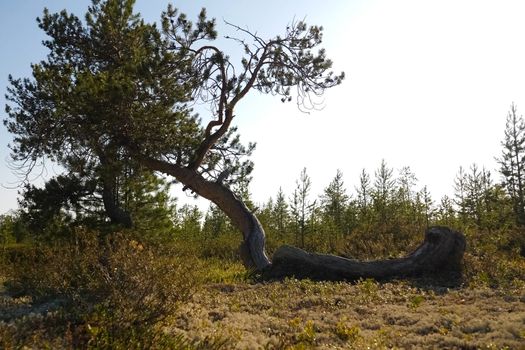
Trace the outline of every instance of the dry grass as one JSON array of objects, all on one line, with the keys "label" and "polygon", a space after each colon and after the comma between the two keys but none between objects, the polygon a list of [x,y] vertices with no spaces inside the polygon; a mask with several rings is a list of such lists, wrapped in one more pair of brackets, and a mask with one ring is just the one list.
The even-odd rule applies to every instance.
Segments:
[{"label": "dry grass", "polygon": [[[185,341],[157,347],[161,349],[195,348],[246,349],[411,349],[429,348],[452,349],[525,349],[525,287],[504,290],[485,287],[449,289],[445,287],[417,287],[408,282],[397,281],[381,284],[371,280],[360,281],[356,284],[286,280],[282,282],[262,283],[237,282],[225,283],[209,283],[174,313],[164,325],[164,333]],[[50,303],[31,305],[31,299],[26,297],[10,298],[4,294],[0,302],[0,311],[10,314],[10,320],[3,324],[5,334],[26,332],[42,338],[47,329],[40,326],[55,320],[52,326],[56,328],[61,319],[57,317],[57,305]],[[50,344],[55,348],[67,348],[69,334],[66,329],[63,337]],[[173,344],[187,344],[180,347]]]},{"label": "dry grass", "polygon": [[479,289],[448,289],[444,287],[436,287],[425,289],[416,288],[405,282],[396,282],[381,284],[368,280],[356,284],[340,283],[323,283],[306,281],[289,280],[265,284],[213,284],[197,295],[176,316],[171,331],[184,334],[191,339],[202,339],[210,335],[229,340],[225,348],[246,349],[391,349],[432,348],[455,349],[525,349],[525,288],[504,291],[485,288]]}]

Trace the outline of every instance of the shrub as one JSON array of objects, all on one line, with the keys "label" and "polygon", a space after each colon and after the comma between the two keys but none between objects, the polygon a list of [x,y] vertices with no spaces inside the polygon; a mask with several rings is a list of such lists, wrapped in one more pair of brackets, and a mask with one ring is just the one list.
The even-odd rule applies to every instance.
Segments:
[{"label": "shrub", "polygon": [[180,258],[168,248],[154,247],[125,237],[121,234],[115,234],[104,239],[99,239],[96,233],[78,229],[72,243],[33,247],[13,257],[10,266],[8,287],[13,293],[30,295],[36,300],[58,299],[64,307],[69,328],[76,347],[93,346],[97,348],[117,348],[128,341],[140,343],[148,339],[156,342],[161,333],[159,327],[165,319],[176,311],[181,302],[187,301],[196,290],[202,278],[198,275],[194,268],[195,264],[188,257]]},{"label": "shrub", "polygon": [[464,257],[465,274],[465,282],[474,287],[483,286],[497,288],[513,288],[520,287],[525,279],[525,260],[520,254],[520,237],[523,237],[523,231],[510,229],[490,232],[481,230],[470,230],[465,233],[467,240],[467,250]]},{"label": "shrub", "polygon": [[346,319],[341,319],[336,325],[335,329],[335,333],[341,340],[350,342],[351,343],[355,342],[357,340],[361,337],[360,333],[361,331],[359,327],[360,326],[355,325],[353,326],[349,326],[346,321]]}]

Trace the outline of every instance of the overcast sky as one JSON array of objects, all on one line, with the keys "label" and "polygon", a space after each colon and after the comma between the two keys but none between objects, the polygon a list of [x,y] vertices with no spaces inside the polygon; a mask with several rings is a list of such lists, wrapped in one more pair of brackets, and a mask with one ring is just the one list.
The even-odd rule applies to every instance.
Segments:
[{"label": "overcast sky", "polygon": [[[500,155],[506,115],[512,102],[517,104],[519,115],[525,110],[525,1],[442,0],[438,1],[410,0],[265,1],[227,0],[203,1],[177,1],[174,5],[194,18],[201,7],[207,7],[209,16],[217,18],[220,35],[235,34],[223,24],[223,19],[255,31],[262,37],[278,36],[294,18],[325,27],[324,46],[337,71],[344,70],[347,76],[343,84],[325,93],[323,110],[304,114],[293,104],[282,104],[278,98],[254,93],[239,104],[236,119],[243,141],[256,141],[258,145],[253,158],[255,165],[251,190],[256,202],[262,202],[277,192],[280,186],[290,195],[301,170],[305,166],[313,182],[314,195],[320,193],[335,175],[337,169],[342,169],[348,191],[352,193],[363,167],[372,174],[383,158],[394,170],[409,165],[419,179],[419,187],[427,185],[435,200],[452,192],[454,178],[460,166],[469,167],[473,162],[494,171],[494,178],[499,179],[495,157]],[[8,74],[18,77],[30,76],[30,63],[44,59],[46,52],[40,43],[44,37],[35,20],[46,6],[53,12],[65,8],[82,18],[90,0],[1,0],[0,5],[0,91],[5,92]],[[0,214],[16,207],[17,179],[7,167],[10,137],[2,125],[0,133]],[[168,2],[161,0],[137,0],[136,8],[148,22],[157,21]],[[233,58],[238,47],[229,45],[225,47]],[[2,92],[0,105],[6,105]],[[54,175],[53,167],[49,167],[49,175]],[[175,190],[175,196],[185,196]]]}]

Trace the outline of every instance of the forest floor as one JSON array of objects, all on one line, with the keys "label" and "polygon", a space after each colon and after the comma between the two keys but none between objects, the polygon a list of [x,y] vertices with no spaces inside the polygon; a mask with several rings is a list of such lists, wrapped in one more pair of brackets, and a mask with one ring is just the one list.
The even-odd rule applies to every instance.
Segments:
[{"label": "forest floor", "polygon": [[524,288],[504,291],[487,288],[475,289],[469,288],[423,287],[404,282],[377,283],[371,280],[361,281],[355,284],[288,280],[263,284],[212,284],[194,296],[193,301],[183,307],[173,321],[172,332],[182,332],[190,339],[209,339],[222,341],[226,349],[389,349],[393,348],[406,349],[438,348],[443,349],[525,349],[525,292]]},{"label": "forest floor", "polygon": [[[383,283],[367,280],[351,283],[316,282],[288,279],[281,282],[259,283],[242,282],[222,283],[208,283],[192,296],[191,301],[181,306],[178,311],[169,321],[170,326],[165,328],[165,332],[184,336],[188,339],[203,344],[214,344],[212,348],[229,349],[525,349],[525,290],[523,286],[504,290],[487,288],[429,286],[417,282],[397,281]],[[32,306],[30,298],[12,298],[3,291],[0,295],[0,320],[15,324],[17,320],[38,317],[50,310],[60,308],[56,301]]]}]

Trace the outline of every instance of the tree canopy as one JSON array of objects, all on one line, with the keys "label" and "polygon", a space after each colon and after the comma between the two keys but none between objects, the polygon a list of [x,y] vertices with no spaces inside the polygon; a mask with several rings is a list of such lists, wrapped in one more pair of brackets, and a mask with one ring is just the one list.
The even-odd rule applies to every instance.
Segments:
[{"label": "tree canopy", "polygon": [[[95,177],[102,185],[102,198],[107,215],[116,223],[131,226],[131,218],[118,201],[118,179],[126,174],[132,174],[143,168],[173,176],[187,188],[213,201],[244,234],[247,264],[262,268],[270,263],[264,252],[264,231],[249,209],[232,191],[230,184],[248,176],[253,166],[246,158],[254,148],[253,143],[243,147],[232,123],[235,107],[252,89],[280,96],[283,102],[295,100],[301,108],[315,108],[315,96],[322,95],[326,89],[340,84],[345,75],[330,72],[332,64],[323,49],[316,50],[322,42],[322,27],[308,25],[301,20],[287,25],[283,35],[266,40],[241,27],[227,23],[240,37],[226,37],[237,42],[245,54],[239,64],[235,64],[226,53],[212,43],[217,37],[215,19],[208,19],[204,8],[194,23],[171,5],[161,14],[161,27],[145,23],[133,10],[134,0],[93,0],[83,21],[66,11],[51,15],[46,9],[38,24],[50,38],[43,43],[50,50],[47,59],[32,66],[33,79],[10,79],[6,126],[15,137],[11,146],[13,159],[30,170],[38,161],[46,157],[61,164],[73,175]],[[212,116],[203,125],[191,109],[190,102],[197,101],[210,103]]]},{"label": "tree canopy", "polygon": [[30,170],[45,157],[62,165],[70,175],[85,183],[94,178],[98,179],[106,212],[113,222],[131,226],[131,219],[119,200],[119,185],[125,178],[142,172],[138,163],[129,157],[129,153],[123,146],[122,139],[133,138],[144,150],[157,152],[168,148],[183,154],[185,149],[195,148],[194,138],[201,132],[196,119],[183,104],[190,99],[190,91],[175,70],[185,65],[174,55],[169,53],[156,27],[145,23],[133,11],[133,1],[94,1],[87,13],[84,24],[79,18],[64,11],[53,15],[46,10],[38,20],[39,26],[50,38],[42,43],[50,50],[47,59],[32,66],[33,79],[9,79],[11,84],[7,97],[10,103],[6,108],[9,118],[3,122],[15,137],[11,146],[13,159],[21,165],[25,171]]}]

